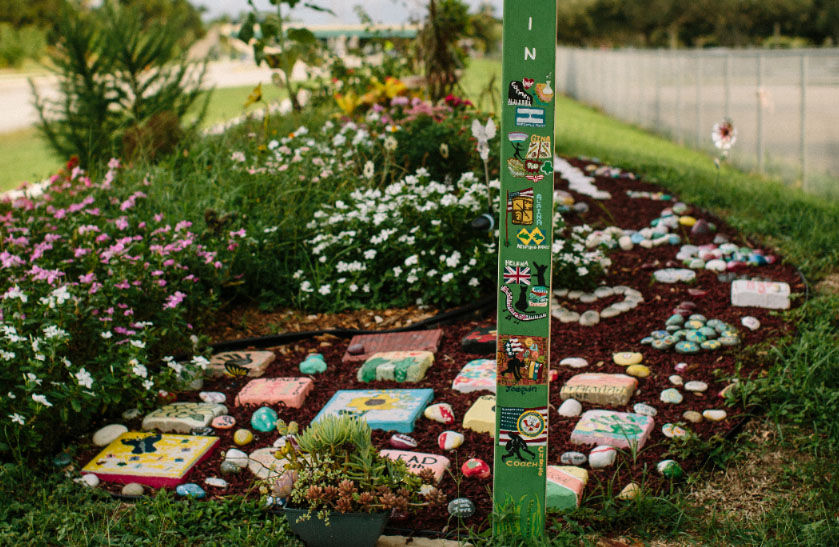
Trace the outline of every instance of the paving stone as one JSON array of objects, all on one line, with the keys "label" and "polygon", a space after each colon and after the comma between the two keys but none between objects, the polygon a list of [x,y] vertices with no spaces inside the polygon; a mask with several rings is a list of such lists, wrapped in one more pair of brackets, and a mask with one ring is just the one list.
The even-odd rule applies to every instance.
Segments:
[{"label": "paving stone", "polygon": [[495,325],[478,327],[462,338],[461,343],[461,347],[465,353],[484,355],[492,355],[495,351],[497,339],[497,331]]},{"label": "paving stone", "polygon": [[570,466],[547,466],[546,476],[547,480],[546,493],[546,507],[550,509],[562,510],[573,509],[579,507],[583,491],[588,479],[588,472],[580,467]]},{"label": "paving stone", "polygon": [[757,307],[771,309],[788,309],[790,306],[790,287],[787,283],[766,281],[734,280],[731,285],[731,302],[733,306],[748,307]]},{"label": "paving stone", "polygon": [[276,358],[272,351],[232,351],[217,354],[212,357],[206,371],[211,377],[228,376],[241,376],[258,377],[262,376],[269,365]]},{"label": "paving stone", "polygon": [[563,400],[573,398],[579,401],[600,405],[619,406],[624,406],[628,403],[638,384],[637,380],[631,376],[620,374],[584,373],[572,377],[563,385],[560,395]]},{"label": "paving stone", "polygon": [[189,433],[195,428],[208,426],[214,417],[227,413],[227,409],[224,405],[211,403],[182,402],[168,404],[153,411],[144,417],[142,424],[142,429],[147,430],[155,429],[165,433],[173,432],[180,433]]},{"label": "paving stone", "polygon": [[495,432],[495,411],[496,399],[494,395],[483,395],[476,400],[469,409],[464,416],[463,427],[481,433],[488,433],[493,437]]},{"label": "paving stone", "polygon": [[469,362],[464,366],[455,378],[452,385],[453,390],[463,393],[469,393],[477,391],[487,391],[496,392],[496,375],[497,367],[496,360],[492,359],[478,359]]},{"label": "paving stone", "polygon": [[316,416],[312,422],[316,422],[328,415],[348,415],[355,416],[365,419],[372,429],[391,430],[402,433],[408,433],[412,432],[417,419],[434,396],[432,389],[385,389],[381,390],[338,390]]},{"label": "paving stone", "polygon": [[290,377],[288,378],[257,378],[248,382],[242,389],[236,397],[236,405],[274,405],[282,403],[291,408],[300,408],[303,404],[307,395],[314,387],[313,379],[306,377],[300,378]]},{"label": "paving stone", "polygon": [[127,483],[134,482],[154,487],[172,487],[184,482],[187,475],[193,467],[212,453],[219,441],[218,437],[209,437],[140,432],[125,432],[106,447],[80,471],[85,474],[92,473],[98,476],[100,480],[108,482]]},{"label": "paving stone", "polygon": [[617,448],[629,448],[633,446],[637,449],[641,449],[649,437],[654,427],[653,417],[630,413],[615,412],[606,410],[590,410],[584,413],[571,434],[570,441],[575,444],[596,444],[613,446]]},{"label": "paving stone", "polygon": [[373,353],[396,351],[425,351],[436,352],[442,337],[442,329],[392,333],[368,334],[354,336],[351,340],[349,346],[361,345],[360,353],[351,353],[347,351],[342,358],[343,363],[366,361]]},{"label": "paving stone", "polygon": [[381,352],[372,354],[357,371],[357,379],[361,382],[368,382],[376,380],[414,383],[423,379],[427,370],[434,363],[434,353],[427,351],[395,351],[391,352]]},{"label": "paving stone", "polygon": [[430,469],[434,472],[435,480],[438,484],[450,465],[449,459],[443,456],[434,454],[397,450],[387,449],[380,451],[380,454],[392,460],[400,460],[405,461],[408,468],[411,472],[418,474],[424,469]]}]

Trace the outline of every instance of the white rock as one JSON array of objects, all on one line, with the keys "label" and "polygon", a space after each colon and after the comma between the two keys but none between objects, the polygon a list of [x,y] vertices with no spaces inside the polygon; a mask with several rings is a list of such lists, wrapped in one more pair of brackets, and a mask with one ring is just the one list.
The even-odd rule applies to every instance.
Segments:
[{"label": "white rock", "polygon": [[582,295],[581,295],[579,300],[583,303],[592,303],[598,300],[597,296],[591,293],[586,293]]},{"label": "white rock", "polygon": [[617,453],[614,447],[603,445],[593,448],[589,455],[589,463],[590,467],[595,469],[608,467],[614,464]]},{"label": "white rock", "polygon": [[759,329],[761,325],[760,321],[756,318],[752,316],[746,316],[741,319],[741,324],[747,328],[753,331]]},{"label": "white rock", "polygon": [[618,242],[621,249],[626,251],[631,250],[634,246],[631,240],[630,236],[625,235],[619,238]]},{"label": "white rock", "polygon": [[242,451],[234,448],[230,448],[225,455],[225,460],[241,468],[247,467],[249,459],[248,455]]},{"label": "white rock", "polygon": [[121,424],[109,424],[95,432],[93,436],[93,444],[99,447],[103,447],[108,445],[119,437],[119,436],[128,431],[127,427]]},{"label": "white rock", "polygon": [[714,259],[709,261],[705,264],[705,269],[712,271],[720,272],[724,272],[726,269],[726,265],[725,261],[718,259]]},{"label": "white rock", "polygon": [[679,386],[683,385],[683,380],[681,376],[677,375],[671,375],[669,378],[670,383],[674,385]]},{"label": "white rock", "polygon": [[138,496],[142,496],[144,493],[144,486],[136,482],[132,482],[125,485],[121,490],[121,494],[125,496],[129,496],[133,497]]},{"label": "white rock", "polygon": [[558,318],[562,323],[570,323],[579,321],[580,317],[580,314],[573,312],[565,312],[560,314]]},{"label": "white rock", "polygon": [[638,403],[633,406],[633,412],[637,414],[653,417],[657,416],[657,410],[653,407],[645,403]]},{"label": "white rock", "polygon": [[640,241],[639,245],[643,248],[647,249],[651,249],[654,245],[652,240],[646,239]]},{"label": "white rock", "polygon": [[573,291],[569,291],[567,295],[568,298],[574,300],[578,299],[584,294],[582,291],[574,290]]},{"label": "white rock", "polygon": [[199,397],[203,402],[208,403],[222,404],[226,402],[226,395],[221,392],[211,392],[203,391],[199,393]]},{"label": "white rock", "polygon": [[207,477],[203,482],[209,486],[220,488],[226,488],[230,484],[226,480],[216,477]]},{"label": "white rock", "polygon": [[598,298],[605,298],[613,295],[614,291],[611,287],[607,287],[599,287],[594,291],[594,295]]},{"label": "white rock", "polygon": [[707,391],[708,387],[707,383],[700,381],[690,381],[684,384],[684,390],[695,392],[702,392]]},{"label": "white rock", "polygon": [[660,401],[670,404],[680,404],[683,400],[683,395],[679,391],[674,388],[669,388],[662,391],[660,395]]},{"label": "white rock", "polygon": [[554,295],[561,298],[566,296],[570,290],[566,289],[557,289],[553,291]]},{"label": "white rock", "polygon": [[611,305],[612,308],[622,313],[626,312],[632,309],[637,305],[636,301],[632,301],[633,303],[632,305],[626,301],[621,301]]},{"label": "white rock", "polygon": [[617,286],[612,288],[615,294],[621,295],[625,294],[628,290],[632,290],[629,287],[625,286]]},{"label": "white rock", "polygon": [[594,326],[600,322],[600,316],[598,312],[593,310],[587,310],[580,316],[579,323],[582,326]]},{"label": "white rock", "polygon": [[122,418],[127,421],[131,420],[138,417],[141,413],[140,409],[136,408],[132,408],[125,411],[121,414]]},{"label": "white rock", "polygon": [[579,416],[582,412],[582,404],[574,399],[570,398],[562,403],[558,410],[559,415],[565,417],[574,417]]},{"label": "white rock", "polygon": [[568,357],[561,360],[559,364],[562,366],[568,366],[572,368],[583,368],[589,365],[588,361],[583,358],[577,357]]},{"label": "white rock", "polygon": [[728,416],[725,410],[708,409],[710,410],[705,410],[702,414],[704,418],[710,421],[719,421],[723,420]]},{"label": "white rock", "polygon": [[74,481],[85,486],[93,488],[98,487],[100,480],[97,475],[91,473],[89,474],[85,474],[78,478],[74,479]]},{"label": "white rock", "polygon": [[617,309],[613,306],[609,306],[600,311],[600,318],[606,319],[614,317],[620,315],[621,311]]}]

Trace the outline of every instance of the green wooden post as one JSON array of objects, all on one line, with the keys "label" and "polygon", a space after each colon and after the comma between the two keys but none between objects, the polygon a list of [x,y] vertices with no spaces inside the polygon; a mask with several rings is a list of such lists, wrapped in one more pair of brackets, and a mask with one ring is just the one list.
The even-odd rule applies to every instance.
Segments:
[{"label": "green wooden post", "polygon": [[494,531],[529,537],[543,536],[545,520],[546,471],[548,448],[548,379],[550,336],[551,251],[553,228],[553,182],[554,90],[556,39],[556,0],[505,0],[503,16],[503,59],[501,136],[501,188],[498,296],[497,388],[493,499],[496,512],[507,517],[494,520]]}]

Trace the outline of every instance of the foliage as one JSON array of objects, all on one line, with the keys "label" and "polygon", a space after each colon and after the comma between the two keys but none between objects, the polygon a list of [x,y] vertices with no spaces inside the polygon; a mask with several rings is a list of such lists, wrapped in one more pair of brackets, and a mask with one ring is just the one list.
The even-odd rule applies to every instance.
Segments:
[{"label": "foliage", "polygon": [[[269,0],[276,8],[276,13],[261,13],[252,0],[248,0],[251,9],[240,28],[237,38],[253,47],[256,64],[259,65],[264,61],[270,68],[279,70],[282,76],[275,73],[274,81],[287,89],[294,110],[300,112],[301,106],[298,95],[299,85],[292,80],[292,74],[295,66],[299,61],[310,67],[321,65],[323,61],[322,47],[311,31],[305,28],[283,28],[286,21],[283,11],[284,4],[290,10],[299,4],[312,10],[332,13],[331,11],[316,4],[297,0]],[[255,33],[257,24],[259,28],[259,34]]]},{"label": "foliage", "polygon": [[60,99],[42,98],[31,83],[40,119],[39,128],[57,152],[66,157],[77,153],[84,165],[92,165],[120,152],[129,159],[157,157],[171,150],[181,137],[200,122],[201,112],[191,126],[183,127],[181,119],[197,98],[206,67],[198,67],[188,62],[178,48],[181,20],[174,18],[144,24],[136,7],[119,7],[107,2],[102,8],[91,13],[65,9],[58,25],[59,38],[50,56],[59,79]]},{"label": "foliage", "polygon": [[557,232],[552,245],[553,274],[553,287],[560,288],[587,290],[593,290],[602,276],[607,272],[611,262],[598,248],[592,251],[586,249],[586,237],[593,231],[588,225],[576,226],[563,226],[561,222],[555,228]]},{"label": "foliage", "polygon": [[39,60],[44,52],[46,41],[46,33],[37,27],[33,26],[14,27],[7,23],[0,23],[0,67],[19,67],[25,59]]},{"label": "foliage", "polygon": [[202,357],[183,365],[164,355],[190,351],[197,340],[191,323],[203,320],[212,310],[226,271],[221,261],[229,252],[211,250],[200,242],[189,221],[171,222],[147,207],[143,190],[121,187],[118,162],[114,161],[101,182],[93,182],[72,162],[65,173],[55,176],[46,194],[34,200],[23,198],[0,205],[0,268],[4,273],[0,286],[0,363],[0,390],[4,395],[0,401],[0,452],[20,460],[29,452],[50,451],[66,436],[85,430],[96,418],[140,403],[153,403],[159,389],[177,389],[207,363]]},{"label": "foliage", "polygon": [[[289,460],[286,473],[295,478],[289,496],[293,504],[309,510],[301,519],[309,518],[314,514],[328,523],[328,512],[378,512],[394,510],[404,512],[431,504],[440,505],[445,502],[445,496],[435,488],[433,471],[425,470],[417,476],[409,471],[404,461],[394,461],[378,454],[378,449],[373,445],[370,426],[361,418],[349,416],[328,416],[310,425],[295,441],[287,440],[280,452]],[[286,478],[275,479],[274,490],[287,488]]]},{"label": "foliage", "polygon": [[423,64],[427,90],[430,99],[435,102],[454,92],[460,77],[460,72],[465,66],[468,60],[467,54],[459,43],[466,33],[468,22],[468,6],[461,0],[428,0],[428,16],[418,38]]}]

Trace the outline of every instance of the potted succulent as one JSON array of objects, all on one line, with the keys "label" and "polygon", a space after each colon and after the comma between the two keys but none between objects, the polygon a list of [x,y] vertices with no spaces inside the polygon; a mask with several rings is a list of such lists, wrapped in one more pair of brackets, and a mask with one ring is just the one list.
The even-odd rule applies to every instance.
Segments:
[{"label": "potted succulent", "polygon": [[418,475],[410,472],[403,461],[394,461],[379,455],[372,441],[370,427],[363,419],[347,416],[329,416],[310,426],[290,442],[286,442],[277,456],[287,459],[286,472],[271,482],[273,495],[287,499],[284,510],[292,530],[309,546],[329,545],[356,546],[374,546],[392,512],[405,513],[423,506],[445,504],[445,495],[434,487],[433,473],[427,470]]}]

